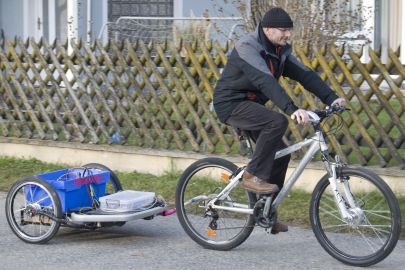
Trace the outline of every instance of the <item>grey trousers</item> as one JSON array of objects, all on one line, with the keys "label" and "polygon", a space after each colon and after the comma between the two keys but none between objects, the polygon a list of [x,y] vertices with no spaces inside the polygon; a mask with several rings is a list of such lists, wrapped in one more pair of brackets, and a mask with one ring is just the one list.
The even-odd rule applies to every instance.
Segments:
[{"label": "grey trousers", "polygon": [[261,104],[250,101],[244,101],[237,106],[232,112],[230,117],[227,120],[227,124],[239,129],[247,131],[252,139],[257,144],[251,160],[248,164],[246,170],[250,173],[270,183],[277,184],[281,190],[283,185],[290,158],[290,155],[278,159],[274,159],[276,152],[285,146],[282,138],[288,126],[288,121],[284,115],[268,109]]}]

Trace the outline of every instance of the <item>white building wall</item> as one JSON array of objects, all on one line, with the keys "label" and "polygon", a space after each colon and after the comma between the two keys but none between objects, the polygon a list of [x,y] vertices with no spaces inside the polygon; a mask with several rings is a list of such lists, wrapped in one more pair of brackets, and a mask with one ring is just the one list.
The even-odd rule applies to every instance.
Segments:
[{"label": "white building wall", "polygon": [[400,30],[401,36],[401,52],[400,59],[402,64],[405,65],[405,4],[403,1],[401,9],[401,32]]},{"label": "white building wall", "polygon": [[6,0],[0,0],[0,29],[3,29],[5,37],[10,39],[16,36],[23,36],[23,21],[22,19],[23,15],[21,12],[23,9],[23,0],[12,0],[14,1]]}]

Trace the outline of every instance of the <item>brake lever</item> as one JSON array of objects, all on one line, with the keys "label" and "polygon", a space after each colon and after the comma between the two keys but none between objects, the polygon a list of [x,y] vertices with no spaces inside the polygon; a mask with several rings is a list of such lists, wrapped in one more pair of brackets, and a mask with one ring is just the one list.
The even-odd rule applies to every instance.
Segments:
[{"label": "brake lever", "polygon": [[314,123],[318,123],[321,120],[317,113],[311,111],[307,111],[307,112],[310,117],[310,122]]}]

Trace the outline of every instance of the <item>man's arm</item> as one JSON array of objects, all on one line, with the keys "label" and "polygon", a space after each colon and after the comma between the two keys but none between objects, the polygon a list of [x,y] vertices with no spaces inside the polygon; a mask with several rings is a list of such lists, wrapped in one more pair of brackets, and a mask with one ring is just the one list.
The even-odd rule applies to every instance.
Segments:
[{"label": "man's arm", "polygon": [[318,75],[318,74],[298,61],[298,59],[290,54],[286,60],[283,75],[288,77],[299,82],[303,87],[313,93],[320,98],[323,103],[330,105],[339,98],[332,90]]},{"label": "man's arm", "polygon": [[[290,55],[285,62],[285,66],[283,75],[288,77],[301,83],[304,87],[306,89],[313,93],[320,98],[322,102],[328,105],[337,104],[344,106],[345,104],[345,99],[338,97],[330,88],[318,75],[318,74],[307,67],[297,60],[294,56]],[[296,119],[299,124],[305,124],[309,123],[309,118],[308,114],[305,110],[299,109],[294,112],[292,116]]]}]

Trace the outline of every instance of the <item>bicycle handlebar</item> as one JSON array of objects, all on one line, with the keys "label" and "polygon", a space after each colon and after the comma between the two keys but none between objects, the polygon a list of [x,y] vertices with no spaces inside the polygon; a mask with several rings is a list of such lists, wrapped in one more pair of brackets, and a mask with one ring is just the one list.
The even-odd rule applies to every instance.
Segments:
[{"label": "bicycle handlebar", "polygon": [[337,104],[333,104],[333,105],[327,107],[323,110],[315,110],[314,113],[317,114],[321,121],[326,118],[336,113],[340,113],[350,109],[343,106]]},{"label": "bicycle handlebar", "polygon": [[[338,112],[339,113],[344,112],[342,111],[350,110],[345,107],[337,104],[333,104],[333,105],[327,107],[323,110],[307,111],[308,114],[310,119],[310,122],[314,124],[320,123],[323,119],[327,118],[332,115]],[[295,120],[295,115],[291,115],[291,119],[294,120]]]}]

